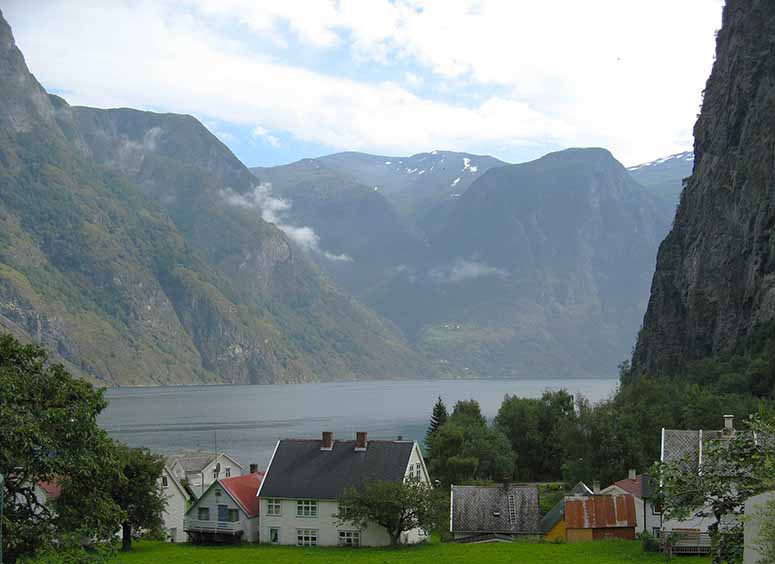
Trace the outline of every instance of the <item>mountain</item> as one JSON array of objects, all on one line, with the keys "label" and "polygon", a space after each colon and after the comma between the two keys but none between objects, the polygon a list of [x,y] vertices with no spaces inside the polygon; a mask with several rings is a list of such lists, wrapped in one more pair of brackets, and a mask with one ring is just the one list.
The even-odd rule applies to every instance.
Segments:
[{"label": "mountain", "polygon": [[394,326],[332,284],[282,230],[260,218],[262,196],[251,173],[192,116],[72,107],[59,97],[49,96],[29,72],[6,21],[0,17],[0,181],[0,327],[41,342],[83,376],[107,385],[290,382],[344,378],[419,376],[430,374],[427,364],[409,347]]},{"label": "mountain", "polygon": [[772,148],[775,137],[775,58],[771,56],[775,33],[775,6],[767,0],[728,0],[724,8],[721,31],[717,34],[716,57],[705,91],[702,109],[694,129],[694,169],[684,189],[671,232],[660,246],[649,304],[633,356],[634,373],[671,373],[679,371],[690,361],[732,351],[761,325],[775,319],[775,153]]},{"label": "mountain", "polygon": [[[312,229],[319,239],[319,249],[311,253],[321,267],[381,314],[396,323],[416,348],[432,359],[443,373],[452,376],[506,377],[551,377],[615,375],[617,365],[628,355],[646,304],[657,247],[667,230],[675,206],[635,182],[621,164],[603,149],[576,149],[553,153],[530,163],[509,166],[494,159],[481,159],[488,170],[481,174],[472,156],[444,152],[426,153],[405,159],[348,153],[300,161],[287,166],[251,169],[261,181],[271,184],[271,193],[283,202],[275,219],[293,229]],[[396,196],[424,190],[446,206],[444,213],[426,214],[424,224],[415,223],[419,217]],[[442,176],[456,174],[452,181],[467,173],[471,175],[456,183],[455,197],[449,197],[450,183],[440,190]],[[437,183],[422,186],[418,180],[428,177]],[[442,158],[448,167],[439,169]]]},{"label": "mountain", "polygon": [[493,157],[457,152],[435,150],[430,152],[417,154],[407,157],[390,157],[351,152],[338,153],[317,159],[320,163],[382,193],[401,214],[410,218],[424,231],[431,231],[442,222],[456,200],[477,179],[489,169],[507,164]]},{"label": "mountain", "polygon": [[669,210],[650,193],[635,182],[609,152],[601,149],[568,149],[528,163],[498,167],[485,173],[459,198],[449,218],[430,243],[431,251],[422,269],[404,271],[400,277],[365,298],[417,340],[416,346],[446,366],[462,367],[463,371],[489,376],[556,377],[615,375],[617,364],[626,357],[646,303],[657,245],[668,227]]},{"label": "mountain", "polygon": [[649,162],[630,167],[627,170],[634,179],[655,194],[660,196],[677,206],[683,186],[683,180],[691,175],[694,158],[694,152],[682,152]]},{"label": "mountain", "polygon": [[318,238],[318,245],[310,251],[321,267],[341,284],[358,295],[392,275],[397,265],[415,263],[423,257],[427,244],[425,235],[409,220],[400,215],[382,192],[369,185],[360,183],[345,173],[332,169],[318,159],[305,159],[288,165],[266,168],[250,169],[262,183],[268,183],[274,210],[267,210],[279,224],[287,223],[290,232],[306,229],[312,230]]}]

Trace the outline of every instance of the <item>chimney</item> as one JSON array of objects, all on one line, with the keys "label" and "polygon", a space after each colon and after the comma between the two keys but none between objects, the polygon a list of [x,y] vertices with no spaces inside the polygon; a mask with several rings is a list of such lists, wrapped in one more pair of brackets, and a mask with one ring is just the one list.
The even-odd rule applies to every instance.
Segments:
[{"label": "chimney", "polygon": [[334,436],[333,432],[327,431],[322,431],[322,438],[321,451],[333,451],[333,446]]},{"label": "chimney", "polygon": [[635,469],[629,469],[628,475],[628,479],[631,480],[635,480],[637,476],[637,473]]},{"label": "chimney", "polygon": [[724,415],[724,430],[723,430],[725,434],[733,434],[735,430],[734,427],[734,415]]},{"label": "chimney", "polygon": [[249,470],[250,474],[254,474],[258,473],[258,465],[254,463],[251,463],[249,467]]},{"label": "chimney", "polygon": [[398,435],[397,437],[397,441],[402,441],[403,439],[402,435]]},{"label": "chimney", "polygon": [[596,494],[600,494],[601,490],[600,482],[598,481],[594,481],[593,484],[593,494],[598,495]]},{"label": "chimney", "polygon": [[356,436],[355,451],[357,452],[366,451],[367,447],[367,432],[356,432]]}]

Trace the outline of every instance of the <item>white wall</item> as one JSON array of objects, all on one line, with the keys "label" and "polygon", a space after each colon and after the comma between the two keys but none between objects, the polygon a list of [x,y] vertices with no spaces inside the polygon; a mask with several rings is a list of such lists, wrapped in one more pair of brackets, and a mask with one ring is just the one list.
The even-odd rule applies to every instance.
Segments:
[{"label": "white wall", "polygon": [[745,504],[745,514],[747,518],[744,525],[744,564],[755,564],[761,557],[758,551],[755,547],[758,541],[758,537],[761,524],[761,517],[757,516],[757,511],[762,508],[764,504],[775,499],[775,491],[771,491],[753,497],[748,499]]},{"label": "white wall", "polygon": [[[189,509],[187,516],[190,520],[199,520],[198,513],[199,508],[205,507],[209,508],[209,521],[215,526],[218,521],[218,505],[225,505],[231,509],[238,509],[240,518],[239,522],[243,533],[241,540],[247,542],[258,542],[258,517],[248,518],[242,509],[220,485],[217,485],[212,488]],[[220,496],[215,494],[220,490]]]},{"label": "white wall", "polygon": [[[335,546],[339,544],[339,531],[355,530],[354,526],[347,524],[340,525],[334,516],[339,512],[337,500],[318,500],[318,517],[297,517],[297,499],[281,499],[281,514],[277,516],[267,514],[267,499],[261,498],[260,503],[259,538],[261,543],[270,543],[269,528],[280,528],[279,545],[297,545],[297,529],[318,529],[318,546]],[[385,546],[390,544],[390,537],[385,528],[375,524],[371,524],[361,531],[360,546]],[[415,476],[425,483],[429,483],[429,477],[420,452],[419,446],[415,443],[406,471],[405,477]],[[415,529],[402,534],[401,543],[412,544],[425,541],[428,535],[419,529]]]},{"label": "white wall", "polygon": [[162,516],[164,529],[167,531],[167,539],[173,542],[187,542],[187,535],[183,529],[183,523],[186,510],[186,498],[179,488],[168,469],[165,468],[163,474],[167,479],[167,486],[162,490],[166,500],[167,504]]},{"label": "white wall", "polygon": [[[223,453],[219,453],[217,457],[201,471],[191,472],[186,473],[185,477],[189,485],[197,496],[200,496],[217,480],[212,476],[216,466],[219,462],[221,466],[219,478],[241,476],[243,473],[243,469],[237,462],[227,455]],[[227,468],[230,474],[227,477]]]},{"label": "white wall", "polygon": [[672,531],[678,529],[685,529],[696,530],[700,532],[708,532],[709,527],[717,522],[709,507],[705,508],[703,512],[708,514],[708,516],[702,517],[690,517],[684,520],[671,519],[666,514],[663,518],[662,529],[668,531]]}]

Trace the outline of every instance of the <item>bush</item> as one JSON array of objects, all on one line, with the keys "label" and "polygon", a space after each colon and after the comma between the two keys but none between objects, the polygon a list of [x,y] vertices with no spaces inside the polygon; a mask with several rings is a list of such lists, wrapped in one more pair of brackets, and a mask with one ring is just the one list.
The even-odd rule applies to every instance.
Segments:
[{"label": "bush", "polygon": [[638,534],[637,539],[641,542],[644,552],[659,552],[661,548],[659,539],[651,533],[647,532],[643,532]]}]

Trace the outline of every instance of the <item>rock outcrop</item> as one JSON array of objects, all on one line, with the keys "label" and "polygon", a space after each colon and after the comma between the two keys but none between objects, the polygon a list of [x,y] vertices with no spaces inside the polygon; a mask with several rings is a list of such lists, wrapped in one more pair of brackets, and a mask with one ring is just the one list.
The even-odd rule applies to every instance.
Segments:
[{"label": "rock outcrop", "polygon": [[671,373],[679,371],[687,362],[732,351],[762,323],[775,319],[775,112],[775,4],[769,0],[728,0],[723,15],[723,26],[717,37],[716,61],[706,87],[701,113],[695,126],[694,168],[683,192],[672,230],[660,247],[649,305],[633,357],[634,373]]}]

